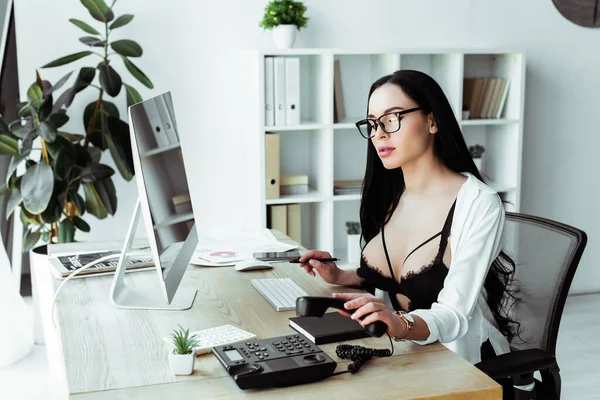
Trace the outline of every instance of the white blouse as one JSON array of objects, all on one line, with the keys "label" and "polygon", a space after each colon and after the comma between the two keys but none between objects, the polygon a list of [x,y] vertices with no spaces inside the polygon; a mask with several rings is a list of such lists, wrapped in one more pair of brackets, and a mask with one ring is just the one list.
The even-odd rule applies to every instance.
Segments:
[{"label": "white blouse", "polygon": [[[480,347],[488,338],[497,355],[506,353],[510,351],[509,343],[499,330],[498,326],[486,301],[487,293],[483,285],[491,265],[500,252],[499,245],[504,224],[505,212],[499,196],[494,190],[469,173],[461,173],[468,177],[458,192],[450,235],[451,260],[447,277],[437,299],[430,309],[413,310],[410,314],[417,315],[424,320],[431,333],[426,340],[412,342],[423,345],[438,341],[473,364],[481,361]],[[391,306],[388,294],[378,289],[376,295],[385,298],[387,304]]]}]

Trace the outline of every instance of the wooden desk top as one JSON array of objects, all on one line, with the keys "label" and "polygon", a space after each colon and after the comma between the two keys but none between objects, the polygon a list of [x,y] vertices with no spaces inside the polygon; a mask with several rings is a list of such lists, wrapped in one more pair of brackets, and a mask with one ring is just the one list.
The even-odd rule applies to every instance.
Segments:
[{"label": "wooden desk top", "polygon": [[[167,358],[167,349],[163,340],[178,324],[191,330],[231,324],[256,334],[258,339],[295,333],[288,325],[288,318],[295,315],[295,311],[277,312],[251,285],[250,280],[256,278],[291,277],[311,295],[330,295],[337,291],[356,291],[348,288],[328,285],[319,278],[307,275],[297,264],[277,263],[273,270],[239,272],[230,267],[215,268],[190,266],[181,285],[198,289],[192,309],[184,311],[123,310],[113,307],[108,299],[112,276],[71,280],[64,288],[56,305],[57,341],[69,396],[76,399],[128,399],[199,398],[206,399],[259,397],[263,399],[295,398],[363,398],[374,395],[378,398],[409,399],[423,398],[448,399],[501,399],[501,387],[480,371],[441,344],[422,346],[409,342],[394,343],[394,356],[368,361],[357,374],[343,374],[315,383],[285,388],[242,391],[212,354],[197,356],[194,374],[190,376],[173,376]],[[127,283],[132,286],[158,289],[155,271],[126,274]],[[385,337],[352,341],[367,347],[389,348],[389,339]],[[348,362],[337,358],[335,354],[336,343],[319,346],[338,362],[338,371],[347,369]],[[57,287],[60,282],[38,275],[36,284]],[[54,329],[45,317],[44,327],[47,338]],[[41,299],[42,307],[49,308],[45,299]],[[38,269],[36,275],[51,273]]]}]

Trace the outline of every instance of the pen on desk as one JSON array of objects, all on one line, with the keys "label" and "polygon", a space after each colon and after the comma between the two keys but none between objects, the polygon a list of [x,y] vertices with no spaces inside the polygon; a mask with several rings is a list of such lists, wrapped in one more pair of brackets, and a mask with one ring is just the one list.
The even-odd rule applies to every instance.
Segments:
[{"label": "pen on desk", "polygon": [[[304,262],[307,262],[311,260],[316,260],[322,262],[330,262],[337,261],[340,259],[338,258],[313,258],[306,261]],[[299,259],[297,259],[289,261],[291,263],[300,263]]]}]

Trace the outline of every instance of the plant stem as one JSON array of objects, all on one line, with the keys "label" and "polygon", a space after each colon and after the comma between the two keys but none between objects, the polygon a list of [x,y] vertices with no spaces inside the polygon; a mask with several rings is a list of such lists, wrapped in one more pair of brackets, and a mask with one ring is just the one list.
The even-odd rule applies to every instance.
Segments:
[{"label": "plant stem", "polygon": [[41,147],[42,153],[42,157],[44,161],[48,164],[49,162],[49,158],[46,145],[45,140],[41,139],[41,143],[42,149]]}]

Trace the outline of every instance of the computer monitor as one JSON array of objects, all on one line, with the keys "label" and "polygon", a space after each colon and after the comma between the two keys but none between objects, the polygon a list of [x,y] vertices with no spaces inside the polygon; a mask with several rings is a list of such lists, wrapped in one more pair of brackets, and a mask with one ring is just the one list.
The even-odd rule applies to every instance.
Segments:
[{"label": "computer monitor", "polygon": [[[138,193],[138,198],[113,281],[110,298],[115,306],[123,308],[179,310],[191,308],[196,293],[195,289],[179,287],[199,239],[194,224],[194,214],[189,195],[189,187],[183,160],[171,94],[168,92],[129,107],[129,121],[132,150]],[[139,221],[140,215],[144,221],[145,230],[156,269],[157,277],[162,293],[152,292],[153,287],[143,288],[131,288],[124,283],[124,276],[127,264],[127,255],[131,252]]]}]

